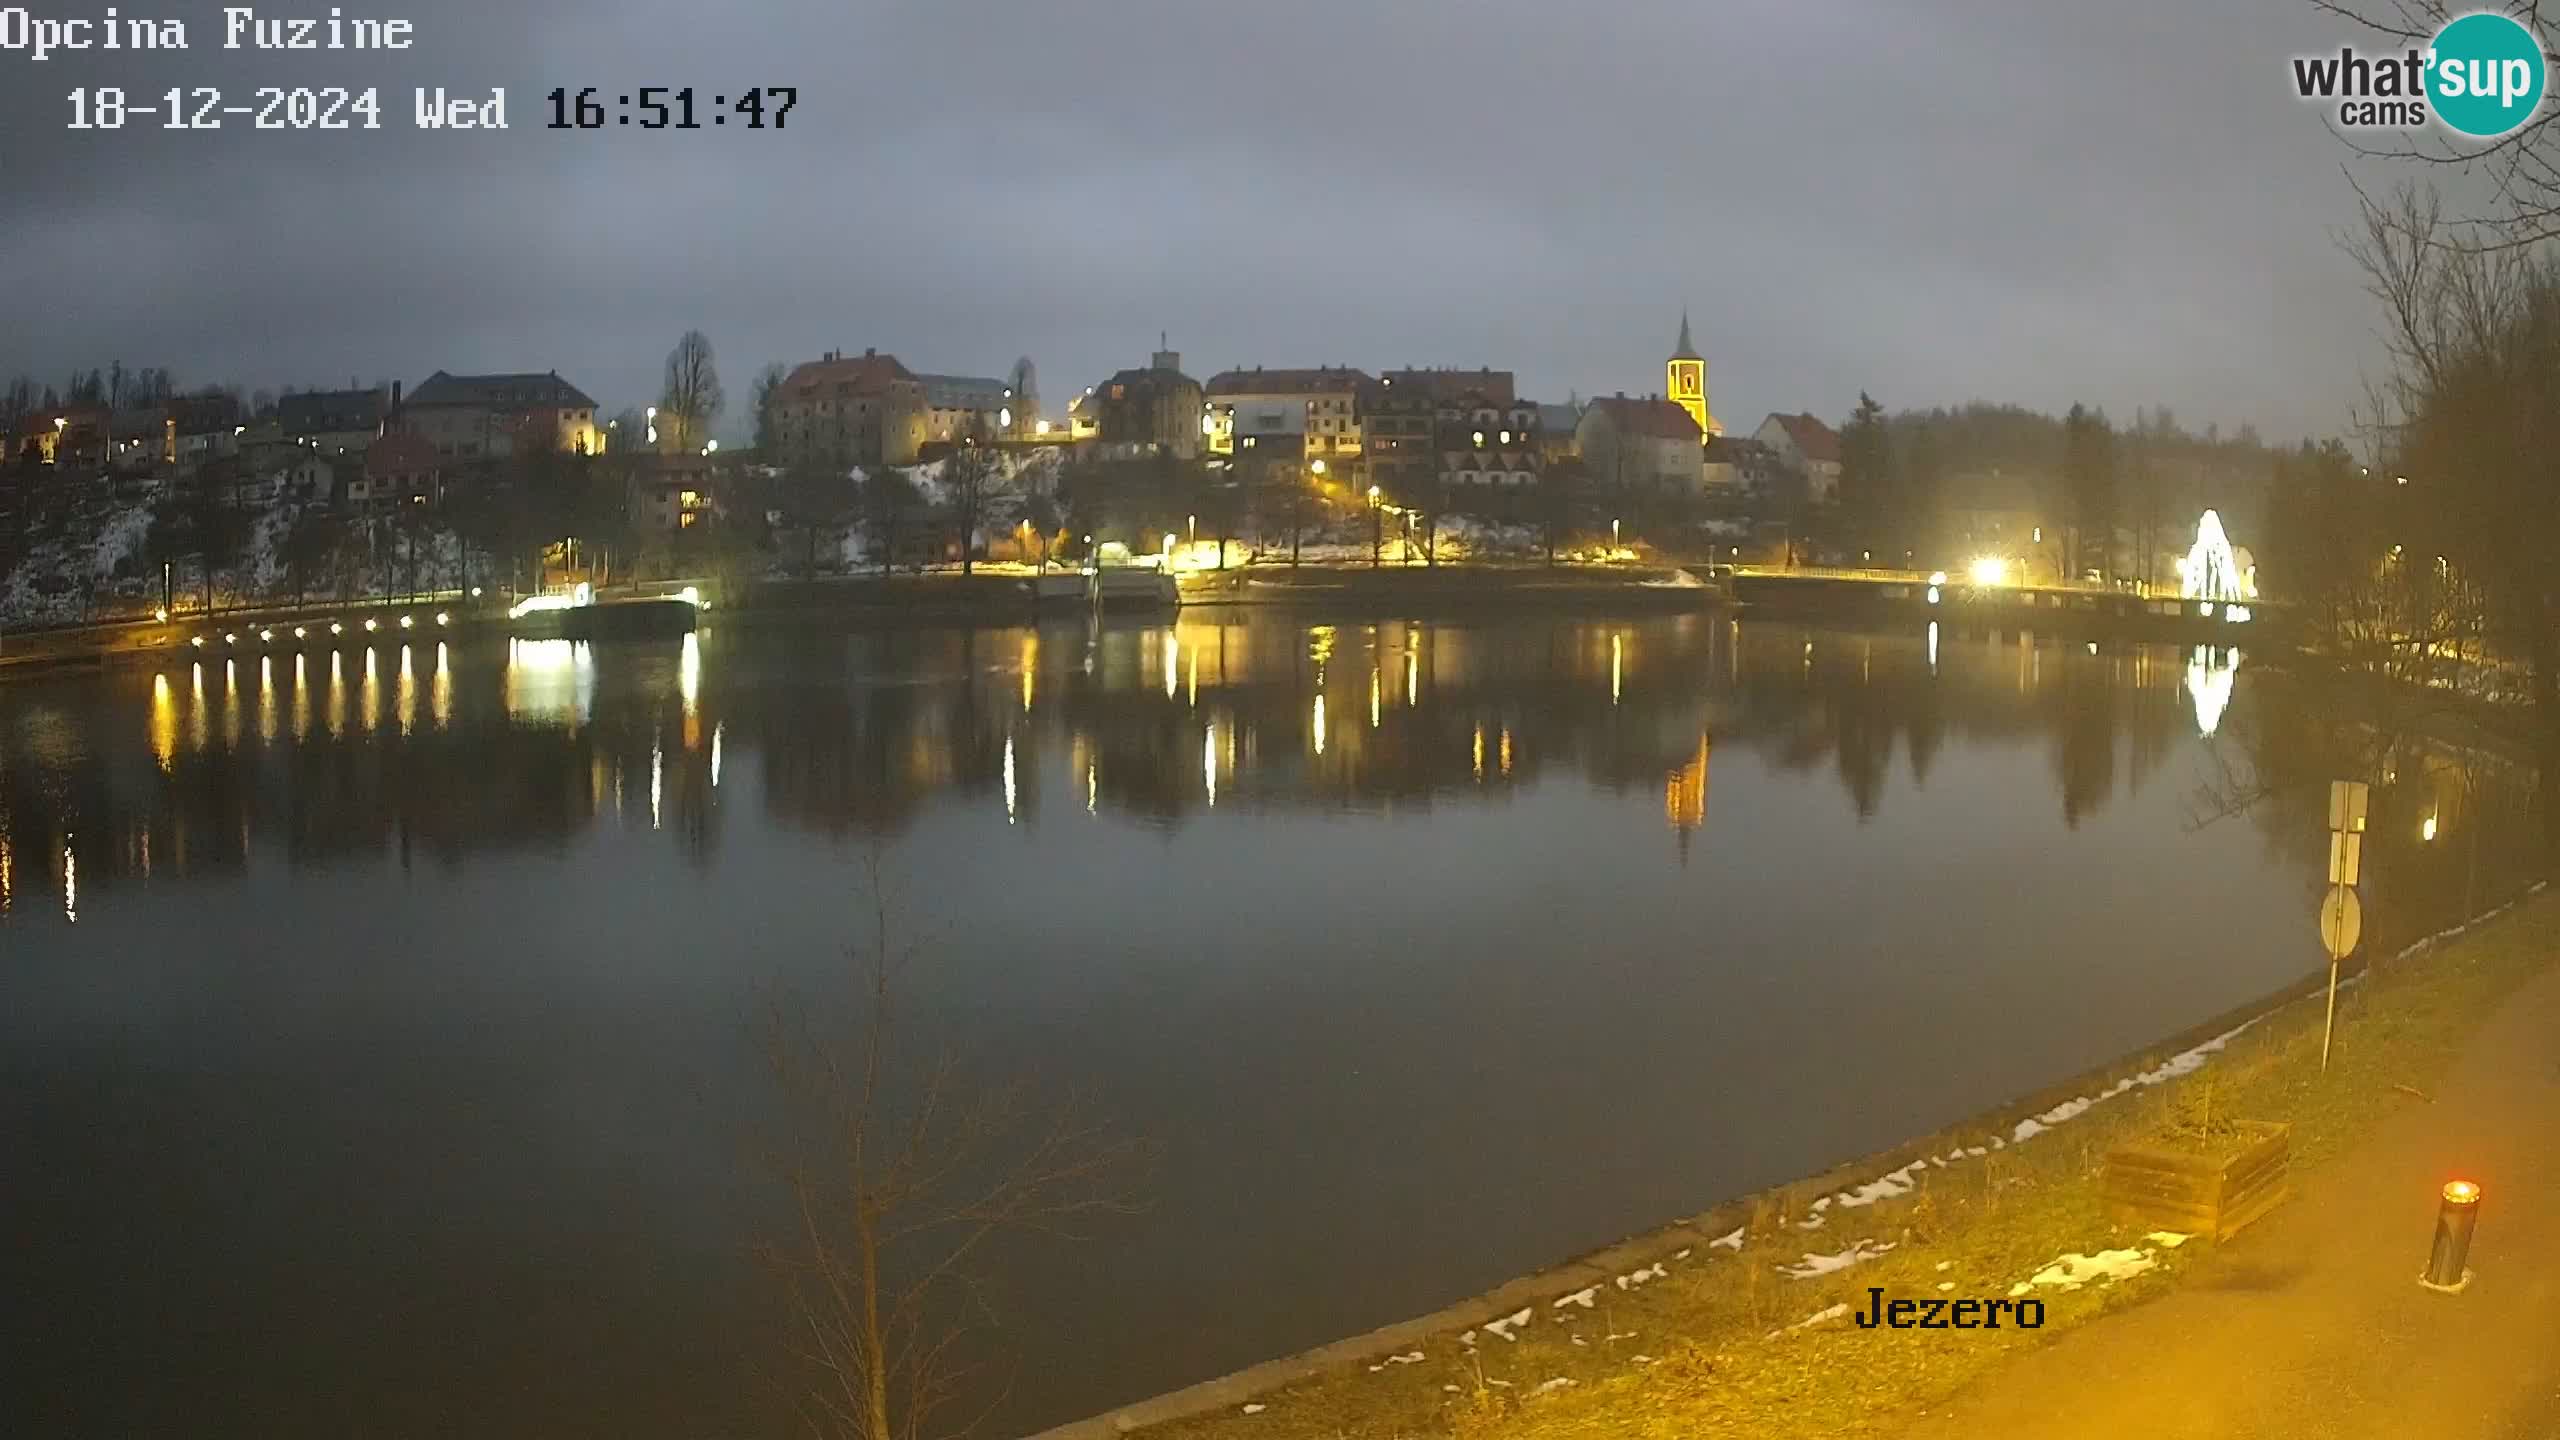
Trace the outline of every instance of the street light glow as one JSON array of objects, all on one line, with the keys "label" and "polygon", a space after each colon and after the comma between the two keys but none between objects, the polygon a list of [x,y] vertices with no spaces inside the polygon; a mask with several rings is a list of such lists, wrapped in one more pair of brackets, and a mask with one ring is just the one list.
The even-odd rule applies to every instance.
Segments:
[{"label": "street light glow", "polygon": [[2004,582],[2007,568],[2006,561],[1996,556],[1982,556],[1972,560],[1969,569],[1970,578],[1973,584],[1984,587],[1995,586]]}]

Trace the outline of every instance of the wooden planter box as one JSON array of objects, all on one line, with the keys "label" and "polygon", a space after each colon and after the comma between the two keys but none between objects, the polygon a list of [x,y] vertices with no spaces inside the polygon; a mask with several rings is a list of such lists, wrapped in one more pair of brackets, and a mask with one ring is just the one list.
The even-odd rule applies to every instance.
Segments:
[{"label": "wooden planter box", "polygon": [[2219,1160],[2157,1144],[2133,1144],[2112,1149],[2106,1154],[2101,1189],[2106,1208],[2117,1218],[2155,1228],[2224,1240],[2269,1211],[2288,1196],[2289,1127],[2279,1124],[2240,1121],[2241,1129],[2256,1132],[2257,1138]]}]

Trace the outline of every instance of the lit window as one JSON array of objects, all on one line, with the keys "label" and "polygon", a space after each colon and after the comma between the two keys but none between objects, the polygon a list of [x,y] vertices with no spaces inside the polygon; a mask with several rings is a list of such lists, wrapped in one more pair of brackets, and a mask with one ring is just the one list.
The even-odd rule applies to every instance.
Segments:
[{"label": "lit window", "polygon": [[1472,437],[1474,446],[1481,449],[1485,443],[1485,436],[1483,431],[1479,430],[1474,432]]}]

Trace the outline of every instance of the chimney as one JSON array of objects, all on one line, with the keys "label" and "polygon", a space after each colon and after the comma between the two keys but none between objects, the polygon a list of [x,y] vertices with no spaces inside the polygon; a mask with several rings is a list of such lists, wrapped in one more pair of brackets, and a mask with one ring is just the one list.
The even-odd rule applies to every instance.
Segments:
[{"label": "chimney", "polygon": [[394,379],[391,389],[390,412],[392,416],[397,417],[401,409],[403,393],[403,383]]},{"label": "chimney", "polygon": [[865,359],[876,358],[877,353],[875,348],[871,347],[866,347],[865,354]]}]

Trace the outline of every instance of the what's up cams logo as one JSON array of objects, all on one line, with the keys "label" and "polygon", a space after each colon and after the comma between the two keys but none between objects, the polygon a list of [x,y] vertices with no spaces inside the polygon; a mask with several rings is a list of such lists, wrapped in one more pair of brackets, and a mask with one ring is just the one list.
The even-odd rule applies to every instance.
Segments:
[{"label": "what's up cams logo", "polygon": [[2339,127],[2360,130],[2419,128],[2431,118],[2460,136],[2490,140],[2513,132],[2535,116],[2545,95],[2546,57],[2533,31],[2509,15],[2483,12],[2457,17],[2438,31],[2427,47],[2398,53],[2367,53],[2345,46],[2334,56],[2296,57],[2292,62],[2294,83],[2302,99],[2335,106],[2333,116]]}]

